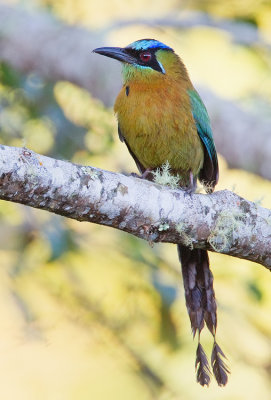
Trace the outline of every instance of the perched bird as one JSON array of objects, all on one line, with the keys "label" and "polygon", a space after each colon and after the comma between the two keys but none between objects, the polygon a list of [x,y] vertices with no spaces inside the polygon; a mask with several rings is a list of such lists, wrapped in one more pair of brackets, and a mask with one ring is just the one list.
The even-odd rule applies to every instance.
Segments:
[{"label": "perched bird", "polygon": [[[118,121],[118,129],[120,140],[125,143],[143,178],[153,180],[153,171],[162,167],[165,163],[169,163],[172,175],[179,176],[179,186],[191,193],[195,191],[198,178],[205,186],[207,192],[212,193],[218,180],[218,161],[209,118],[205,107],[199,95],[192,84],[184,64],[172,48],[154,39],[143,39],[135,42],[123,48],[117,47],[103,47],[92,50],[96,53],[118,60],[122,62],[123,86],[116,100],[114,108]],[[223,386],[227,383],[229,371],[224,361],[224,355],[216,340],[216,329],[217,325],[216,304],[213,286],[213,276],[209,266],[208,251],[200,249],[192,249],[179,243],[178,254],[181,262],[187,309],[190,319],[193,335],[198,334],[198,345],[196,355],[196,367],[197,381],[202,385],[209,385],[210,381],[211,370],[205,353],[200,342],[200,335],[205,323],[214,338],[214,342],[211,359],[213,373],[219,385]]]}]

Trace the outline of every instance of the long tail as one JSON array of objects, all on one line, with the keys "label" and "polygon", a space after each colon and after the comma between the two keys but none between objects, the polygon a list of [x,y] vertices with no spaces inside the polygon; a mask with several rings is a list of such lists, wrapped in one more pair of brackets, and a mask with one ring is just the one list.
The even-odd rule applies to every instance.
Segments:
[{"label": "long tail", "polygon": [[213,276],[209,264],[209,258],[206,250],[196,249],[191,249],[182,245],[178,245],[178,253],[182,268],[183,280],[185,292],[186,305],[188,312],[194,338],[197,332],[199,340],[196,356],[196,364],[197,380],[202,386],[209,385],[211,376],[210,367],[205,353],[200,343],[200,335],[205,323],[214,338],[214,342],[211,359],[213,373],[219,386],[225,386],[227,383],[229,370],[224,361],[225,356],[221,349],[216,342],[217,313],[217,309],[213,284]]}]

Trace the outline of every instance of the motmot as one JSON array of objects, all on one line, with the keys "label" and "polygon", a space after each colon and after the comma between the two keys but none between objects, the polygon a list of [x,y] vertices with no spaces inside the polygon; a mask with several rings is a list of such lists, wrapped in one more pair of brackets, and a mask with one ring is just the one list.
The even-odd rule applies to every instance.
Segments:
[{"label": "motmot", "polygon": [[[219,170],[217,155],[209,118],[207,111],[199,95],[192,84],[185,66],[181,59],[172,48],[157,40],[151,39],[138,40],[123,48],[119,47],[104,47],[96,48],[93,52],[118,60],[122,63],[123,86],[115,101],[114,110],[117,116],[119,137],[121,141],[125,143],[143,178],[153,180],[153,172],[168,163],[172,174],[178,177],[179,187],[191,193],[195,192],[198,180],[203,183],[208,193],[212,193],[218,181]],[[213,284],[213,276],[210,269],[208,253],[203,249],[186,247],[182,244],[178,244],[178,254],[182,270],[186,304],[190,319],[193,336],[198,335],[198,344],[196,354],[196,372],[197,380],[202,386],[210,384],[211,369],[206,355],[200,342],[200,334],[205,324],[213,336],[214,342],[211,358],[212,371],[219,385],[223,387],[227,383],[229,370],[225,363],[225,355],[217,343],[216,339],[217,317],[217,309]]]}]

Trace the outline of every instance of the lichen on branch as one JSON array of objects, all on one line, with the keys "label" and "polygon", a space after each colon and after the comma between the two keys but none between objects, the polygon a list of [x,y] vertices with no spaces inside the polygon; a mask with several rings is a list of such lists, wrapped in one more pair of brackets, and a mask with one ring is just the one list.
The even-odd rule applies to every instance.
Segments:
[{"label": "lichen on branch", "polygon": [[0,148],[0,199],[16,202],[58,214],[81,221],[88,221],[122,230],[151,242],[163,242],[180,243],[191,248],[202,248],[254,261],[271,269],[271,211],[245,199],[227,190],[216,192],[210,195],[204,194],[188,194],[181,190],[173,189],[148,181],[87,166],[83,166],[43,156],[25,148],[2,146]]}]

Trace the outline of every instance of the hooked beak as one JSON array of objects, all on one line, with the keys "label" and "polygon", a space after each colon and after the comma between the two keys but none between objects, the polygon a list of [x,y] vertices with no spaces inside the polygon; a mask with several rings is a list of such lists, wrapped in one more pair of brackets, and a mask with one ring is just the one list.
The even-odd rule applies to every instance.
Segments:
[{"label": "hooked beak", "polygon": [[129,54],[127,52],[125,48],[115,47],[100,47],[102,48],[97,48],[92,51],[92,52],[106,56],[117,60],[123,62],[127,63],[132,64],[136,63],[136,58]]}]

